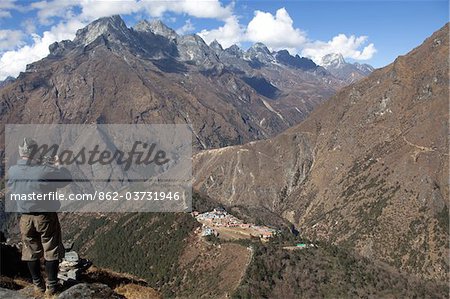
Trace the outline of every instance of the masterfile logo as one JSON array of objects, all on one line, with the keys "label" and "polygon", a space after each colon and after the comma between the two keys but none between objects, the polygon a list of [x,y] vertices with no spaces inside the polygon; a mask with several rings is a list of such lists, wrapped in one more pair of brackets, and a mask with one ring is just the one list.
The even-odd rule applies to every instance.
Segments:
[{"label": "masterfile logo", "polygon": [[[60,150],[60,146],[56,144],[51,145],[43,144],[38,145],[34,143],[30,148],[30,153],[28,161],[27,159],[28,164],[32,164],[33,161],[45,161],[50,162],[52,157],[57,156],[60,164],[65,165],[77,164],[78,165],[87,164],[91,166],[95,164],[110,165],[115,162],[119,165],[124,165],[123,170],[128,171],[133,163],[137,165],[147,165],[154,163],[159,166],[169,163],[170,159],[166,157],[166,151],[156,149],[157,145],[156,143],[148,144],[146,142],[138,141],[134,141],[132,148],[129,152],[125,152],[116,148],[111,151],[106,146],[103,150],[99,144],[95,144],[91,150],[85,147],[80,148],[78,152],[68,149],[64,149]],[[49,159],[45,159],[45,157],[49,157]]]},{"label": "masterfile logo", "polygon": [[187,211],[191,210],[192,156],[192,131],[188,125],[109,125],[102,124],[77,125],[44,124],[46,125],[7,125],[5,137],[6,178],[7,194],[5,209],[10,212],[74,211],[81,212],[128,212]]}]

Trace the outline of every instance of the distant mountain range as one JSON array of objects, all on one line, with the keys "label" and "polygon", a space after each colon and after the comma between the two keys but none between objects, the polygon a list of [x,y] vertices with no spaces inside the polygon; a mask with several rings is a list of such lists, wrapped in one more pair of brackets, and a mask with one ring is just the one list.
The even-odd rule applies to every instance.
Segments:
[{"label": "distant mountain range", "polygon": [[129,29],[118,15],[97,20],[77,32],[74,40],[57,42],[51,45],[48,57],[27,66],[27,70],[11,83],[0,89],[0,100],[3,105],[0,115],[0,123],[192,123],[196,149],[211,148],[243,143],[272,136],[303,120],[317,106],[349,82],[335,76],[309,59],[291,55],[286,51],[270,52],[264,44],[256,43],[245,52],[236,45],[224,50],[217,41],[208,46],[198,35],[179,35],[160,21],[142,21]]},{"label": "distant mountain range", "polygon": [[342,54],[336,53],[325,55],[322,59],[321,65],[333,75],[338,78],[348,83],[352,83],[357,81],[367,76],[374,71],[373,67],[367,64],[351,63],[346,62]]}]

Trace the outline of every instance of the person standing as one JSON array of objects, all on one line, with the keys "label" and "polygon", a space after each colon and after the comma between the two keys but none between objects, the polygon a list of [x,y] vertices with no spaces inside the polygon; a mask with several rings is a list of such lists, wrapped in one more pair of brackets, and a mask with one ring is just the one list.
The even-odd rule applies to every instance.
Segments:
[{"label": "person standing", "polygon": [[[19,200],[16,205],[20,214],[20,229],[23,246],[22,253],[22,260],[26,262],[36,290],[51,295],[57,291],[58,281],[59,260],[63,258],[64,249],[62,245],[62,239],[60,223],[56,212],[60,207],[60,203],[56,201]],[[53,163],[43,163],[34,159],[34,154],[38,145],[33,139],[26,137],[19,147],[19,154],[20,158],[15,165],[8,170],[8,184],[9,193],[26,195],[35,194],[48,194],[66,186],[72,181],[72,177],[68,169],[60,166],[56,155]],[[43,256],[45,263],[45,270],[47,277],[47,284],[45,284],[41,272],[40,260]]]}]

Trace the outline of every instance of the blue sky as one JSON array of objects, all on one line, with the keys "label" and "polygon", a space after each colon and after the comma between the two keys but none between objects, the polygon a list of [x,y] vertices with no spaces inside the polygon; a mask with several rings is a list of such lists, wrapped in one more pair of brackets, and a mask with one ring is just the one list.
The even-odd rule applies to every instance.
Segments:
[{"label": "blue sky", "polygon": [[398,56],[406,53],[448,22],[448,1],[431,0],[427,1],[324,1],[304,1],[300,0],[280,1],[257,0],[247,1],[194,0],[162,1],[139,0],[111,1],[64,0],[30,1],[0,0],[0,81],[8,75],[15,76],[24,69],[26,64],[46,56],[48,52],[48,45],[55,41],[74,38],[75,31],[99,17],[120,13],[129,27],[142,19],[161,19],[169,26],[184,34],[197,33],[208,42],[216,39],[226,47],[235,43],[245,48],[258,41],[264,42],[273,50],[287,48],[290,52],[309,57],[318,63],[323,55],[333,52],[340,52],[347,60],[368,63],[376,67],[381,67],[391,62]]}]

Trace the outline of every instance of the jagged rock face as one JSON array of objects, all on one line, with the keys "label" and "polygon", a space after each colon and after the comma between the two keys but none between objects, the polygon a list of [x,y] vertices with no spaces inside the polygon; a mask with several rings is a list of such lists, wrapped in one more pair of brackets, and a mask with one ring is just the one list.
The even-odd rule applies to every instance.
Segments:
[{"label": "jagged rock face", "polygon": [[277,52],[276,51],[275,56],[277,62],[296,68],[302,69],[305,70],[315,70],[318,66],[311,60],[307,58],[301,57],[299,55],[291,56],[287,50],[281,50]]},{"label": "jagged rock face", "polygon": [[[319,75],[311,72],[273,64],[255,68],[243,58],[242,50],[234,46],[218,54],[197,35],[179,36],[159,21],[142,22],[129,29],[118,15],[100,19],[79,30],[74,40],[58,42],[50,46],[50,56],[29,65],[26,72],[21,74],[17,79],[0,90],[0,123],[193,123],[194,150],[238,144],[271,136],[299,122],[317,105],[333,94],[343,83],[326,74]],[[264,55],[271,55],[265,47]],[[263,48],[254,46],[259,51]]]},{"label": "jagged rock face", "polygon": [[163,23],[159,20],[153,20],[149,22],[149,21],[145,20],[141,21],[133,27],[134,30],[144,32],[150,32],[156,35],[159,35],[164,37],[170,40],[175,40],[179,37],[177,33],[172,29],[168,27]]},{"label": "jagged rock face", "polygon": [[221,45],[217,40],[214,40],[214,41],[210,43],[209,47],[218,55],[224,50]]},{"label": "jagged rock face", "polygon": [[262,64],[269,64],[274,62],[275,60],[273,56],[271,54],[268,48],[262,43],[255,43],[253,46],[248,49],[244,55],[244,58],[247,60],[261,63]]},{"label": "jagged rock face", "polygon": [[342,54],[338,53],[331,53],[333,54],[328,54],[323,57],[322,60],[321,65],[325,67],[329,67],[338,68],[346,64],[347,64]]},{"label": "jagged rock face", "polygon": [[187,35],[179,38],[178,42],[178,46],[180,58],[184,61],[191,61],[198,65],[200,65],[204,68],[209,69],[213,68],[217,66],[220,68],[220,63],[218,58],[214,51],[204,42],[202,38],[197,35]]},{"label": "jagged rock face", "polygon": [[133,29],[138,32],[147,32],[163,37],[176,44],[178,52],[177,55],[180,60],[183,61],[194,63],[206,69],[210,69],[220,65],[219,61],[214,53],[214,49],[210,48],[198,35],[179,36],[176,32],[167,26],[159,20],[154,20],[149,22],[144,20],[139,22]]},{"label": "jagged rock face", "polygon": [[260,141],[240,146],[202,152],[194,157],[195,188],[228,205],[260,206],[275,211],[297,225],[302,235],[351,247],[366,257],[381,260],[397,268],[429,278],[447,281],[448,265],[448,195],[448,95],[448,27],[445,26],[408,55],[397,58],[391,65],[375,71],[366,79],[347,87],[317,109],[302,123],[267,141]]},{"label": "jagged rock face", "polygon": [[346,82],[351,83],[358,81],[363,78],[367,76],[374,71],[373,67],[367,64],[351,63],[346,62],[342,55],[337,53],[333,53],[331,54],[325,55],[322,59],[321,65],[328,71],[336,77]]},{"label": "jagged rock face", "polygon": [[356,62],[352,64],[362,72],[363,72],[363,74],[367,76],[372,72],[374,71],[374,69],[371,65],[367,64],[361,64]]},{"label": "jagged rock face", "polygon": [[242,50],[236,45],[233,45],[228,48],[224,50],[225,52],[229,53],[229,54],[237,57],[238,58],[242,58],[243,56],[244,55]]},{"label": "jagged rock face", "polygon": [[123,20],[118,16],[114,16],[98,20],[93,22],[84,28],[77,31],[76,37],[74,40],[74,44],[79,44],[88,45],[98,38],[100,36],[104,35],[113,36],[113,38],[121,41],[125,41],[127,37],[131,37],[129,30]]},{"label": "jagged rock face", "polygon": [[217,43],[218,44],[212,44],[212,48],[216,54],[220,58],[218,59],[228,67],[226,68],[235,72],[239,72],[249,74],[256,73],[257,71],[251,64],[249,61],[244,59],[244,51],[240,49],[236,44],[224,50],[222,49],[221,45]]}]

